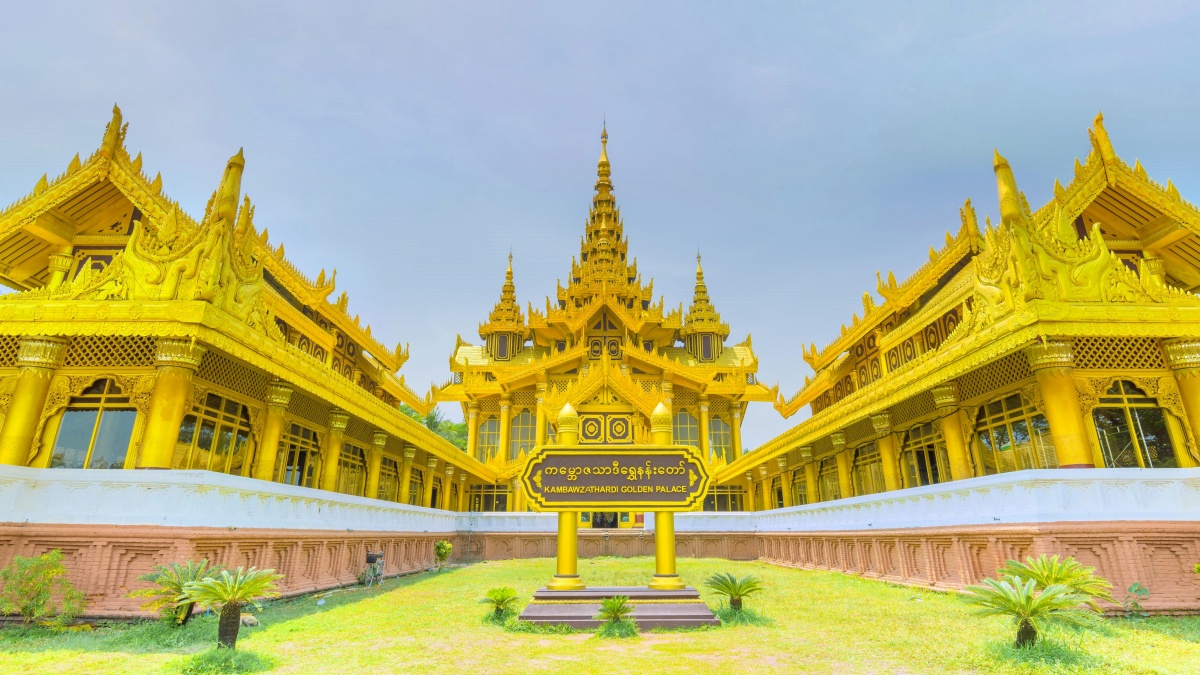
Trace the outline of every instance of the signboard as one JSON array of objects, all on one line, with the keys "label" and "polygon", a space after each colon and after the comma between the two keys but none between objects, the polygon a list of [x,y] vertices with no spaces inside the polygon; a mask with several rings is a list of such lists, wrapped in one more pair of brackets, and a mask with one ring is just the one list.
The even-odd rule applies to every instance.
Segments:
[{"label": "signboard", "polygon": [[551,445],[537,447],[529,455],[521,480],[529,500],[540,509],[554,511],[589,510],[687,510],[700,503],[706,494],[711,478],[698,450],[691,446],[625,446],[619,449],[601,446],[567,446]]}]

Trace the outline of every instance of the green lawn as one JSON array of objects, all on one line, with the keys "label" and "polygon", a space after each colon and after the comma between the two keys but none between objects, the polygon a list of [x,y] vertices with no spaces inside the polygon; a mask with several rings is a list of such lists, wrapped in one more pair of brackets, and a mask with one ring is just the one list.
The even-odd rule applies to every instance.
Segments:
[{"label": "green lawn", "polygon": [[[589,634],[557,635],[511,632],[483,620],[487,610],[477,601],[492,586],[516,587],[524,601],[553,574],[553,559],[490,562],[387,581],[382,589],[352,589],[334,593],[319,607],[315,596],[271,603],[259,615],[262,627],[242,629],[238,650],[255,654],[270,673],[704,673],[973,673],[1200,673],[1200,618],[1113,619],[1101,629],[1054,634],[1042,647],[1022,653],[1010,648],[1015,629],[1003,619],[979,619],[958,598],[834,573],[792,570],[751,562],[680,559],[680,574],[694,586],[715,572],[754,573],[765,581],[767,590],[746,603],[766,616],[770,623],[687,632],[647,633],[632,639],[602,639]],[[195,654],[215,643],[216,617],[199,617],[183,630],[153,622],[99,628],[89,632],[55,633],[45,629],[0,629],[0,673],[179,673]],[[581,560],[579,569],[585,583],[600,586],[644,583],[653,572],[652,558]],[[705,592],[705,598],[714,608],[718,601]]]}]

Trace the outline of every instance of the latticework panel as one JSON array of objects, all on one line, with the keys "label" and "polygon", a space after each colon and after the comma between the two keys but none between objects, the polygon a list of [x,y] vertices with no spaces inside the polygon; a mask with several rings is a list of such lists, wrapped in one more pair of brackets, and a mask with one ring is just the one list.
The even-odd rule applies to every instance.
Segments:
[{"label": "latticework panel", "polygon": [[814,458],[818,458],[833,451],[832,437],[826,436],[812,443],[812,453]]},{"label": "latticework panel", "polygon": [[328,425],[330,405],[301,391],[294,391],[291,396],[288,409],[289,416],[301,418],[322,428]]},{"label": "latticework panel", "polygon": [[1075,367],[1082,369],[1128,370],[1140,370],[1161,369],[1165,367],[1164,359],[1156,338],[1074,338]]},{"label": "latticework panel", "polygon": [[0,367],[11,367],[15,366],[19,347],[19,338],[15,336],[0,336]]},{"label": "latticework panel", "polygon": [[675,407],[686,406],[695,406],[698,400],[697,393],[693,391],[677,389],[673,391],[673,402]]},{"label": "latticework panel", "polygon": [[900,425],[932,413],[936,410],[931,392],[925,391],[907,399],[891,408],[892,421],[893,425]]},{"label": "latticework panel", "polygon": [[484,399],[479,401],[479,408],[481,416],[481,419],[485,419],[487,414],[497,414],[500,412],[498,399],[491,398],[489,399]]},{"label": "latticework panel", "polygon": [[214,351],[208,351],[203,358],[197,373],[198,378],[236,392],[256,401],[264,401],[268,379],[267,375]]},{"label": "latticework panel", "polygon": [[510,396],[511,402],[514,407],[532,407],[536,405],[536,394],[532,391],[518,391],[512,393]]},{"label": "latticework panel", "polygon": [[852,446],[874,435],[874,428],[869,417],[866,417],[852,424],[844,430],[846,441],[848,445]]},{"label": "latticework panel", "polygon": [[660,384],[655,381],[647,379],[638,380],[638,383],[644,393],[649,394],[657,392],[660,388]]},{"label": "latticework panel", "polygon": [[154,365],[157,352],[156,338],[150,337],[79,336],[72,339],[63,362],[63,367],[150,367]]},{"label": "latticework panel", "polygon": [[714,398],[710,400],[709,407],[710,415],[726,415],[729,411],[730,407],[728,401],[724,399],[718,399]]},{"label": "latticework panel", "polygon": [[[345,431],[345,436],[359,442],[365,447],[369,447],[373,442],[373,434],[375,429],[370,425],[355,417],[351,417]],[[389,440],[389,446],[391,445]]]},{"label": "latticework panel", "polygon": [[1019,351],[987,364],[964,375],[958,379],[960,399],[965,402],[1032,378],[1033,375],[1029,368],[1027,359],[1024,352]]}]

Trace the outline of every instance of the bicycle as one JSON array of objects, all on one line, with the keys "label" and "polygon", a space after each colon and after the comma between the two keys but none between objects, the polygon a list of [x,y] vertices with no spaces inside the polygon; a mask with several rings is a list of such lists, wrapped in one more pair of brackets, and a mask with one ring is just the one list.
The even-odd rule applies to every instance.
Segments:
[{"label": "bicycle", "polygon": [[376,553],[367,552],[366,557],[367,565],[362,574],[362,584],[368,588],[374,585],[381,585],[384,578],[384,558],[382,552]]}]

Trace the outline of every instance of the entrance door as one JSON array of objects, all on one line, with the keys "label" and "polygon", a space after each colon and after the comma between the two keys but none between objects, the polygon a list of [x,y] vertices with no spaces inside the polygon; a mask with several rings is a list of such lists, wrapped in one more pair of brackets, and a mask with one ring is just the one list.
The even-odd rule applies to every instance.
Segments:
[{"label": "entrance door", "polygon": [[615,529],[619,527],[617,512],[593,512],[591,525],[593,529]]}]

